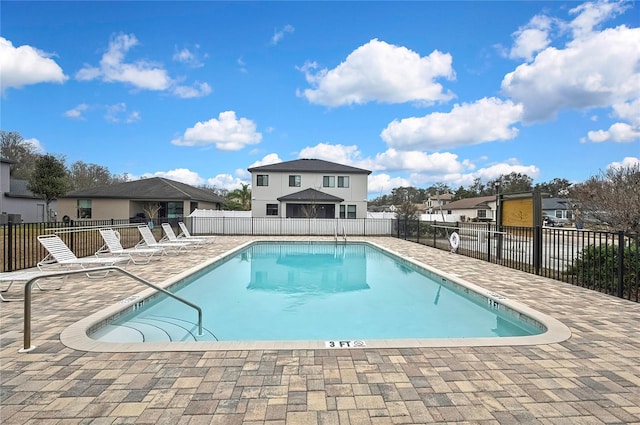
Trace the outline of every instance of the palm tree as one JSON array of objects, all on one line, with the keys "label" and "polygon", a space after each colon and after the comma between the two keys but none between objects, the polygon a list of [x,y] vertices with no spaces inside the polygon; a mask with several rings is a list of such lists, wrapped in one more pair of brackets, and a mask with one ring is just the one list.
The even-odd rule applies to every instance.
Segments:
[{"label": "palm tree", "polygon": [[227,196],[227,200],[239,204],[242,210],[246,211],[251,210],[251,191],[249,188],[249,184],[241,184],[242,187],[229,192]]}]

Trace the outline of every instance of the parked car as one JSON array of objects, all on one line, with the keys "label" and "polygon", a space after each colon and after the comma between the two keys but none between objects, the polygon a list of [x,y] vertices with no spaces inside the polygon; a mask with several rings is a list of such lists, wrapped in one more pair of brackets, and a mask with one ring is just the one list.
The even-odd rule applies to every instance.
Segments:
[{"label": "parked car", "polygon": [[552,227],[562,227],[566,224],[568,224],[568,220],[566,219],[558,218],[550,216],[544,216],[543,219],[543,226]]}]

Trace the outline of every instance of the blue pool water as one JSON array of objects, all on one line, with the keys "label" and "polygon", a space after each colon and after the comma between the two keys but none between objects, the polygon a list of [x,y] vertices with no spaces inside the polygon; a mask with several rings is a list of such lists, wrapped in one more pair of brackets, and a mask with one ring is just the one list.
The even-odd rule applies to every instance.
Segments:
[{"label": "blue pool water", "polygon": [[[535,335],[544,332],[540,328],[494,308],[488,307],[486,298],[465,295],[456,285],[365,243],[338,244],[332,243],[258,243],[248,247],[222,262],[195,274],[188,282],[180,283],[169,290],[202,307],[205,335],[195,339],[216,341],[299,340],[352,340],[414,338],[458,338]],[[91,338],[107,341],[120,339],[124,329],[144,336],[144,340],[154,340],[154,331],[164,326],[185,329],[191,334],[195,333],[195,311],[170,298],[160,295],[137,306],[135,310],[123,315],[110,325],[97,330]],[[172,339],[186,340],[187,336]],[[161,333],[175,332],[163,329]]]}]

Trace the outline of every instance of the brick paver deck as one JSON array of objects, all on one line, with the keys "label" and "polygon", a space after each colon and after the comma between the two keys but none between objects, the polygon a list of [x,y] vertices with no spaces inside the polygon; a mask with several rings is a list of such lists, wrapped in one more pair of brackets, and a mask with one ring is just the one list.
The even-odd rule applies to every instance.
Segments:
[{"label": "brick paver deck", "polygon": [[[70,278],[60,291],[42,292],[34,290],[32,343],[38,348],[21,355],[23,320],[22,302],[0,304],[0,423],[5,424],[260,424],[360,425],[453,423],[506,424],[640,424],[640,305],[566,284],[392,238],[370,238],[376,243],[513,299],[560,320],[571,329],[572,337],[562,343],[528,346],[314,350],[259,350],[121,353],[84,352],[68,348],[59,341],[61,331],[78,320],[144,289],[139,284],[121,275],[102,279]],[[251,239],[243,237],[220,237],[215,245],[147,265],[131,266],[127,269],[155,283]]]}]

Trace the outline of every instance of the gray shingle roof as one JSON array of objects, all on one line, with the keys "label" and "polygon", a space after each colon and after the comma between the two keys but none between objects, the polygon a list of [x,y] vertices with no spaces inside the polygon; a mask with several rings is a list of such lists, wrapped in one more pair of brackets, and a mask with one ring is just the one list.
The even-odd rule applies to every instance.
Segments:
[{"label": "gray shingle roof", "polygon": [[253,173],[257,171],[264,172],[298,172],[321,173],[338,173],[361,174],[370,174],[371,171],[359,168],[344,165],[318,159],[297,159],[299,160],[288,161],[279,163],[249,168],[248,171]]},{"label": "gray shingle roof", "polygon": [[313,189],[309,188],[304,190],[277,198],[278,201],[284,201],[319,202],[343,202],[344,199]]},{"label": "gray shingle roof", "polygon": [[5,193],[5,196],[13,198],[24,198],[41,199],[41,197],[35,194],[27,189],[28,181],[26,180],[14,179],[10,179],[10,191]]},{"label": "gray shingle roof", "polygon": [[496,201],[496,196],[492,195],[491,196],[475,197],[462,199],[455,201],[446,204],[445,208],[449,210],[458,209],[488,208],[487,202]]},{"label": "gray shingle roof", "polygon": [[154,200],[190,200],[217,203],[223,203],[224,199],[209,190],[198,188],[179,182],[159,177],[150,178],[126,182],[107,186],[84,189],[69,192],[62,198],[102,198]]}]

